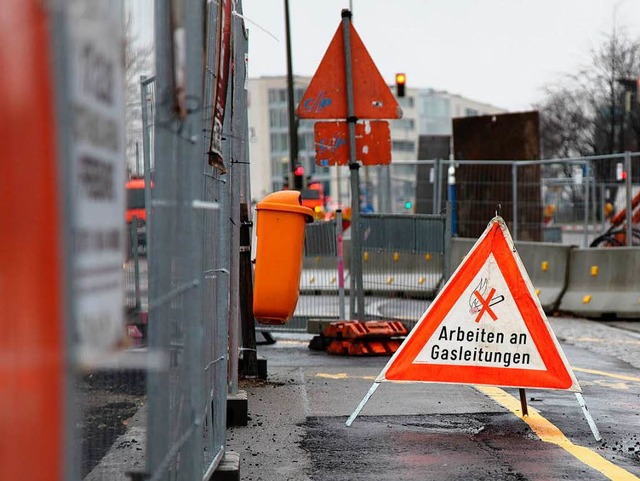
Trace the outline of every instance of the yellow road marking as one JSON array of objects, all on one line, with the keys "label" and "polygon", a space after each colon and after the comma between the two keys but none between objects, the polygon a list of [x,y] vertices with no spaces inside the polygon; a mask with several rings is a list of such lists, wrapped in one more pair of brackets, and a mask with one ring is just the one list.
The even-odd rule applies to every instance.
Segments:
[{"label": "yellow road marking", "polygon": [[607,460],[589,448],[573,444],[558,428],[545,418],[540,415],[538,411],[529,405],[528,410],[529,414],[526,418],[522,416],[520,401],[500,388],[485,386],[474,386],[478,390],[491,398],[509,410],[529,425],[542,441],[554,444],[565,450],[586,465],[600,472],[609,479],[617,481],[636,481],[640,479],[631,473]]},{"label": "yellow road marking", "polygon": [[585,373],[597,375],[609,377],[622,380],[636,382],[640,383],[640,378],[631,376],[611,373],[606,372],[597,370],[587,369],[583,368],[573,367],[573,371],[583,372]]}]

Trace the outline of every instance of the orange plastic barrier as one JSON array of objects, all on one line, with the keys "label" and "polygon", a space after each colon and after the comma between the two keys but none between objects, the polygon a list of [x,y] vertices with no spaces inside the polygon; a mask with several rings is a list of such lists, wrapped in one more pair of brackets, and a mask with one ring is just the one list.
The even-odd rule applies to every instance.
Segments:
[{"label": "orange plastic barrier", "polygon": [[327,353],[335,355],[364,356],[392,355],[398,349],[402,342],[401,339],[370,340],[366,339],[347,339],[345,340],[335,340],[331,342],[327,348]]},{"label": "orange plastic barrier", "polygon": [[400,321],[369,321],[365,322],[347,321],[333,322],[327,327],[323,333],[324,337],[343,339],[358,339],[385,338],[405,336],[409,333],[406,328]]},{"label": "orange plastic barrier", "polygon": [[297,304],[304,243],[304,224],[313,221],[313,210],[301,205],[301,196],[299,191],[287,190],[269,194],[256,206],[257,214],[257,241],[254,286],[254,299],[253,306],[254,316],[258,322],[265,324],[284,324],[291,318]]},{"label": "orange plastic barrier", "polygon": [[398,349],[402,342],[401,338],[409,334],[407,329],[400,321],[368,321],[364,322],[350,321],[339,321],[329,324],[323,332],[322,337],[330,340],[326,349],[329,354],[359,356],[391,355]]}]

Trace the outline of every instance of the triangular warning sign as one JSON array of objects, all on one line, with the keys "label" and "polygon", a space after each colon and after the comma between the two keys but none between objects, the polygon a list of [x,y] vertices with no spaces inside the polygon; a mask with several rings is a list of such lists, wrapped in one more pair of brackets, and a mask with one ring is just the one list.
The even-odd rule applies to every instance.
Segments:
[{"label": "triangular warning sign", "polygon": [[409,381],[478,384],[525,388],[559,389],[581,392],[579,385],[549,324],[503,219],[495,217],[414,328],[375,381]]},{"label": "triangular warning sign", "polygon": [[[347,106],[344,53],[344,36],[341,22],[334,36],[296,111],[298,117],[308,119],[347,119]],[[349,22],[352,65],[352,77],[354,89],[354,106],[355,116],[359,119],[396,119],[402,117],[402,112],[388,85],[384,81],[381,75],[353,25]]]}]

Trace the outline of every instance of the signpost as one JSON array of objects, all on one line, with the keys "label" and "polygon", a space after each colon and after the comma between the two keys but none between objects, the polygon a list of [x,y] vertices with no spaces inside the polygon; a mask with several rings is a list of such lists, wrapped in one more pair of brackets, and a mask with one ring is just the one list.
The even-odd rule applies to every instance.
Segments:
[{"label": "signpost", "polygon": [[[402,112],[390,89],[383,79],[351,22],[351,12],[345,8],[341,14],[342,20],[313,78],[301,100],[296,112],[300,118],[313,119],[332,119],[340,121],[315,128],[315,141],[317,146],[317,157],[326,163],[320,165],[340,165],[344,163],[345,150],[336,148],[327,150],[327,139],[333,139],[333,147],[344,138],[348,151],[348,162],[350,173],[352,220],[351,245],[352,243],[350,307],[351,319],[364,320],[364,297],[362,281],[362,268],[360,218],[359,161],[371,165],[390,162],[390,137],[387,124],[386,129],[380,124],[366,132],[373,123],[357,124],[361,119],[392,119],[401,118]],[[362,125],[366,134],[360,144],[362,148],[372,144],[381,145],[379,153],[386,149],[389,155],[382,155],[377,159],[364,148],[358,152],[357,125]],[[347,130],[346,138],[341,135]]]}]

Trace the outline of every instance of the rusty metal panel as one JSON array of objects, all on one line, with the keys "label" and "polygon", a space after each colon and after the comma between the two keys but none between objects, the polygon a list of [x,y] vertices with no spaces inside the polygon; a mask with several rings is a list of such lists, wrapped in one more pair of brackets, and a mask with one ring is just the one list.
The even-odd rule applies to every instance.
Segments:
[{"label": "rusty metal panel", "polygon": [[[388,165],[391,161],[391,138],[389,125],[388,121],[365,121],[356,123],[356,159],[364,165]],[[314,134],[316,150],[316,164],[320,166],[347,165],[349,162],[348,129],[346,122],[335,121],[337,122],[316,122],[314,126]]]},{"label": "rusty metal panel", "polygon": [[[435,161],[418,165],[416,173],[416,200],[415,213],[422,214],[438,214],[439,206],[443,205],[442,200],[446,195],[446,171],[448,164],[441,159],[448,160],[450,156],[450,150],[451,136],[447,135],[420,135],[418,143],[418,159]],[[436,159],[440,159],[439,163]]]},{"label": "rusty metal panel", "polygon": [[[501,114],[453,119],[454,151],[456,160],[538,160],[540,156],[539,116],[537,111],[530,112]],[[501,204],[501,214],[512,229],[513,222],[513,188],[512,165],[499,165],[479,162],[476,166],[461,164],[456,171],[456,190],[458,229],[458,235],[462,237],[478,237],[483,231],[487,222],[495,215],[497,204]],[[539,165],[517,166],[518,240],[542,241],[542,226],[541,173]]]}]

